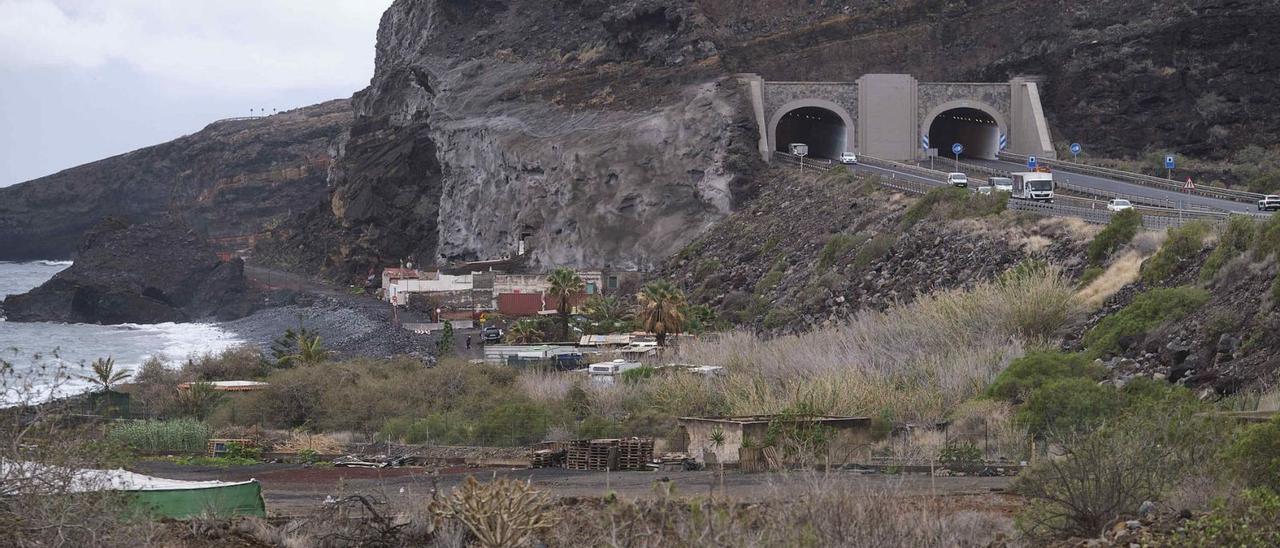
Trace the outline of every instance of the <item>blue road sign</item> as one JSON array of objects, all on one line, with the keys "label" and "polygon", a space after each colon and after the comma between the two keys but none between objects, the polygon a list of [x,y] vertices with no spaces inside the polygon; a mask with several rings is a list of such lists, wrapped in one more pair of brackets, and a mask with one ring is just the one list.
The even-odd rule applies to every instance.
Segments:
[{"label": "blue road sign", "polygon": [[1073,155],[1077,155],[1081,152],[1082,148],[1079,143],[1072,143],[1070,146],[1070,151]]},{"label": "blue road sign", "polygon": [[1037,166],[1037,160],[1035,156],[1028,156],[1027,165],[1028,169],[1032,169],[1034,170]]},{"label": "blue road sign", "polygon": [[1008,145],[1007,135],[1000,133],[999,138],[999,150],[1005,150]]},{"label": "blue road sign", "polygon": [[922,149],[928,150],[929,148],[929,138],[927,134],[923,135],[922,136],[921,142],[922,146]]},{"label": "blue road sign", "polygon": [[954,143],[951,148],[952,154],[958,155],[962,153],[964,149],[963,145],[959,143]]},{"label": "blue road sign", "polygon": [[1166,169],[1175,169],[1175,159],[1173,155],[1167,155],[1165,158],[1165,165]]}]

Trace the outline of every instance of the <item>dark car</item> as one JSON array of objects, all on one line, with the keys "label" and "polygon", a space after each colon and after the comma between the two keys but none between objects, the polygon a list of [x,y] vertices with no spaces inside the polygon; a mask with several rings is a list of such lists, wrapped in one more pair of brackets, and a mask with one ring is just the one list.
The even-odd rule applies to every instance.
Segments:
[{"label": "dark car", "polygon": [[500,342],[503,337],[503,333],[502,329],[496,326],[490,326],[483,328],[481,333],[481,337],[484,342],[489,343]]}]

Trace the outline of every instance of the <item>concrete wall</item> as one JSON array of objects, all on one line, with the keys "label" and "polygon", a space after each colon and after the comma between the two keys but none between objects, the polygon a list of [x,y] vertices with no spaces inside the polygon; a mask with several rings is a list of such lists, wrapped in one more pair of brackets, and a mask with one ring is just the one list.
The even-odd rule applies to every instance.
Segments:
[{"label": "concrete wall", "polygon": [[1034,155],[1049,158],[1056,158],[1056,152],[1053,147],[1047,122],[1044,115],[1037,84],[1033,81],[1021,78],[1015,78],[1010,82],[1011,94],[1011,130],[1008,150],[1019,154]]},{"label": "concrete wall", "polygon": [[918,104],[916,79],[910,75],[894,74],[868,74],[858,79],[859,106],[857,121],[860,148],[859,152],[874,157],[889,159],[913,159],[919,146],[919,137],[916,133]]},{"label": "concrete wall", "polygon": [[987,113],[997,122],[998,134],[1006,138],[1008,151],[1052,157],[1054,153],[1035,82],[1025,79],[1015,79],[1007,83],[922,83],[906,74],[868,74],[853,82],[768,82],[753,74],[739,74],[738,78],[746,84],[753,114],[759,129],[758,148],[763,158],[769,161],[777,148],[776,135],[778,121],[789,111],[806,106],[824,108],[836,113],[847,124],[846,148],[871,156],[894,160],[909,160],[924,156],[921,138],[938,115],[953,108],[973,108]]}]

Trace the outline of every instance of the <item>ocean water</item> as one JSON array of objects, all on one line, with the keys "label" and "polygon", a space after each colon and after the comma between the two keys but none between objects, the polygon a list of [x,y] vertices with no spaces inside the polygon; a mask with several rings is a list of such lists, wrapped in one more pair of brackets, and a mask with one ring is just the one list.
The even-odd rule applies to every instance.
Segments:
[{"label": "ocean water", "polygon": [[[169,323],[149,325],[122,324],[112,325],[7,322],[0,319],[0,359],[11,366],[0,371],[0,386],[5,392],[0,401],[4,403],[30,399],[38,400],[84,390],[90,384],[77,376],[92,373],[88,365],[98,358],[113,357],[118,368],[134,369],[151,356],[158,355],[174,361],[209,352],[216,352],[243,342],[234,335],[213,324],[181,324]],[[55,261],[35,261],[19,263],[0,262],[0,296],[22,293],[46,281],[72,263]]]}]

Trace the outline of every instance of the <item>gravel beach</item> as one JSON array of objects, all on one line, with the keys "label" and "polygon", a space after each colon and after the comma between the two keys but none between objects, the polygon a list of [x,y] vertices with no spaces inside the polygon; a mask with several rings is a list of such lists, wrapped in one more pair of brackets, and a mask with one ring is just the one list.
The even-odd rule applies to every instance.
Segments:
[{"label": "gravel beach", "polygon": [[[279,337],[288,329],[296,329],[300,326],[319,334],[324,346],[344,358],[357,357],[383,358],[398,355],[411,355],[434,361],[435,337],[416,334],[393,325],[390,305],[372,296],[353,293],[349,290],[300,276],[257,267],[248,267],[246,272],[257,286],[267,289],[269,306],[241,319],[218,324],[251,344],[258,344],[268,351],[273,340]],[[424,322],[424,318],[402,311],[399,315],[401,322]]]}]

